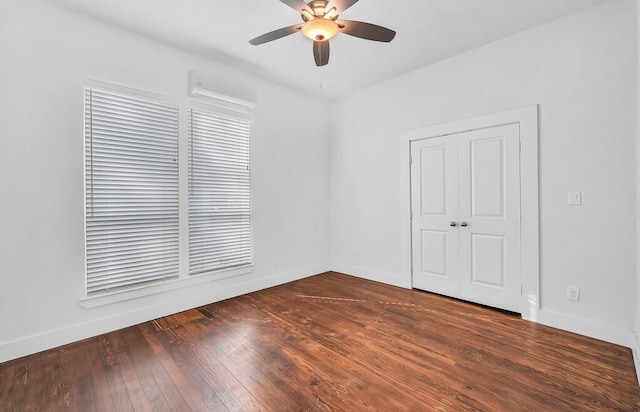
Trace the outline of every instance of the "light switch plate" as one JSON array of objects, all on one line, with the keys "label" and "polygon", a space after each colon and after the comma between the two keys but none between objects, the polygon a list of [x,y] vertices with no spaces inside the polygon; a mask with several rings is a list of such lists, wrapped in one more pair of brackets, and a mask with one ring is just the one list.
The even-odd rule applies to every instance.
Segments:
[{"label": "light switch plate", "polygon": [[568,197],[568,204],[571,206],[580,206],[582,202],[581,196],[581,192],[569,192]]}]

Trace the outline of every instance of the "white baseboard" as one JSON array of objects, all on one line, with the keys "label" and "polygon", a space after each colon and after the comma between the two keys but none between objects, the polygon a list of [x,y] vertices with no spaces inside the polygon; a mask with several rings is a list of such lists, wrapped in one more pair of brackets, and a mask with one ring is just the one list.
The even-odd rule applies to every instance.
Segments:
[{"label": "white baseboard", "polygon": [[640,385],[640,343],[639,338],[635,330],[632,334],[630,341],[631,343],[630,345],[632,352],[634,364],[639,385]]},{"label": "white baseboard", "polygon": [[537,315],[537,322],[544,325],[571,332],[596,339],[619,345],[626,347],[632,347],[629,336],[630,330],[621,327],[597,322],[587,319],[574,317],[556,312],[545,310],[540,310]]},{"label": "white baseboard", "polygon": [[365,268],[337,263],[332,265],[332,270],[341,273],[354,276],[361,278],[378,282],[407,289],[411,289],[411,278],[405,279],[398,273],[383,272]]},{"label": "white baseboard", "polygon": [[[165,316],[211,303],[253,292],[304,278],[329,271],[329,265],[320,265],[295,271],[287,272],[247,281],[230,284],[225,280],[214,282],[221,286],[215,288],[197,287],[192,288],[186,298],[172,300],[156,299],[159,303],[138,308],[133,311],[121,312],[109,317],[94,319],[89,322],[77,324],[6,342],[0,343],[0,363],[64,345],[95,336],[131,326]],[[163,296],[170,296],[170,291]]]}]

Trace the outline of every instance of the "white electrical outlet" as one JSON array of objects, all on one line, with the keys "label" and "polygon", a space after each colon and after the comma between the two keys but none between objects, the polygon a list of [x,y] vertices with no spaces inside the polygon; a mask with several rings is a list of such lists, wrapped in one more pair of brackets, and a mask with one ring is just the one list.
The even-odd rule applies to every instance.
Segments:
[{"label": "white electrical outlet", "polygon": [[567,293],[566,297],[568,300],[579,301],[580,297],[580,288],[578,287],[569,286],[567,289]]}]

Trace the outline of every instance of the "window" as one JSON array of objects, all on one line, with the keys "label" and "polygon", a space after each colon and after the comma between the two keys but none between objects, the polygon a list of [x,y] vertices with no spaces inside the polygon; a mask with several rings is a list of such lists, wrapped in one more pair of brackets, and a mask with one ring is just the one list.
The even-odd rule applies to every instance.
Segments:
[{"label": "window", "polygon": [[164,280],[179,277],[179,203],[178,158],[178,106],[132,93],[86,87],[85,92],[85,167],[86,283],[88,295],[132,288]]},{"label": "window", "polygon": [[[99,82],[88,80],[85,84],[85,197],[86,297],[81,300],[83,306],[88,308],[250,272],[252,268],[252,249],[249,154],[252,103],[219,95],[192,94],[205,104],[193,100],[181,129],[179,119],[180,108],[172,99]],[[179,156],[179,144],[186,149],[183,157]]]},{"label": "window", "polygon": [[246,114],[230,112],[220,109],[190,109],[189,130],[189,275],[239,267],[252,264],[251,238],[249,150],[250,122]]}]

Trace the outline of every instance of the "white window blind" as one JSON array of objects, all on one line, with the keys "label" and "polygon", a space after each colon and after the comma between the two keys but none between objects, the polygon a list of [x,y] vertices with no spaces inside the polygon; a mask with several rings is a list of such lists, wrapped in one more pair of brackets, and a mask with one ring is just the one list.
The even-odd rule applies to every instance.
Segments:
[{"label": "white window blind", "polygon": [[85,90],[85,125],[86,273],[87,293],[92,294],[130,288],[178,276],[178,224],[178,106],[125,93],[100,90],[88,87]]},{"label": "white window blind", "polygon": [[189,150],[189,271],[190,275],[248,265],[252,263],[249,158],[250,122],[246,116],[222,111],[192,109],[190,113],[189,130],[190,139]]}]

